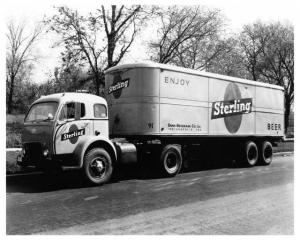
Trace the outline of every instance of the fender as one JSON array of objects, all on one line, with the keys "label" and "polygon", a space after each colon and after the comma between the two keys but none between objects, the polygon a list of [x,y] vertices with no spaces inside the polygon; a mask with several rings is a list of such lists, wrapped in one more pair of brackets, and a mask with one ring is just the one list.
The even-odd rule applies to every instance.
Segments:
[{"label": "fender", "polygon": [[103,144],[108,145],[111,151],[109,152],[113,153],[113,156],[111,156],[116,162],[117,158],[117,152],[115,148],[113,143],[107,138],[103,136],[87,136],[83,138],[82,138],[80,142],[77,145],[73,153],[76,163],[77,161],[80,168],[83,166],[83,161],[84,155],[89,146],[90,146],[95,143]]}]

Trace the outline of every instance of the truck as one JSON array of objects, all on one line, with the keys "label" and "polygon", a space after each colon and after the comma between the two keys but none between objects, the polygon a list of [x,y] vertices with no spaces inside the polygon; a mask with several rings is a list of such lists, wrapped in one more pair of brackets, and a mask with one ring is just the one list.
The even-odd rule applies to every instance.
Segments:
[{"label": "truck", "polygon": [[17,163],[23,166],[33,165],[44,171],[55,165],[63,169],[79,169],[88,182],[100,185],[109,181],[114,171],[124,164],[142,163],[147,159],[154,165],[153,169],[163,176],[172,177],[178,174],[187,161],[188,152],[193,148],[203,149],[210,153],[230,153],[232,157],[245,166],[268,165],[272,162],[274,145],[284,137],[284,90],[280,86],[168,65],[150,62],[142,62],[115,66],[105,71],[105,89],[106,99],[88,93],[59,93],[41,97],[32,104],[25,118],[22,136],[22,150]]}]

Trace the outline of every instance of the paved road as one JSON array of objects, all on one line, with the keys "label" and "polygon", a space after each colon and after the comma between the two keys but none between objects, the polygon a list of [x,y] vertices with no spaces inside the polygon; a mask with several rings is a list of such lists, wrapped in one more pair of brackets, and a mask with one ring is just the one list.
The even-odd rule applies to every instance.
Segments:
[{"label": "paved road", "polygon": [[294,172],[293,155],[275,156],[272,165],[250,168],[234,168],[226,167],[183,173],[172,179],[151,178],[147,179],[136,178],[130,175],[125,179],[99,187],[84,186],[78,179],[76,174],[71,173],[49,180],[43,175],[37,175],[18,177],[7,177],[7,234],[293,234],[294,230],[293,219],[294,214],[293,199],[293,186]]}]

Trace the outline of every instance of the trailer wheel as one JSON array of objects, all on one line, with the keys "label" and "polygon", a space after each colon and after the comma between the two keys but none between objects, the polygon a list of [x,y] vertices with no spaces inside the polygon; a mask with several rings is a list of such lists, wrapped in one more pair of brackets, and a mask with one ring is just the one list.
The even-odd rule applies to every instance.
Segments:
[{"label": "trailer wheel", "polygon": [[259,156],[259,163],[262,165],[268,165],[272,162],[273,156],[273,148],[271,143],[267,141],[264,141],[261,145]]},{"label": "trailer wheel", "polygon": [[181,168],[182,164],[182,157],[180,149],[180,147],[176,145],[168,145],[164,147],[161,153],[160,160],[160,168],[162,172],[163,175],[169,177],[173,177],[177,175]]},{"label": "trailer wheel", "polygon": [[253,141],[250,141],[246,142],[244,149],[243,159],[246,166],[248,167],[252,167],[256,165],[258,160],[258,150],[256,145]]},{"label": "trailer wheel", "polygon": [[90,183],[97,185],[101,185],[109,181],[112,175],[113,170],[112,161],[110,156],[107,151],[101,148],[93,148],[87,152],[84,157],[83,170],[84,175],[87,181]]}]

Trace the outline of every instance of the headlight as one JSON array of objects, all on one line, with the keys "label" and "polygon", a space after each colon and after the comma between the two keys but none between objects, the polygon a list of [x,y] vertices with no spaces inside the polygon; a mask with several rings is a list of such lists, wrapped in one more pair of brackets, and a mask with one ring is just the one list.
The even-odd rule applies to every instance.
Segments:
[{"label": "headlight", "polygon": [[46,157],[49,155],[49,151],[50,150],[46,149],[43,151],[43,156]]},{"label": "headlight", "polygon": [[26,152],[24,146],[21,151],[21,155],[22,157],[25,156]]}]

